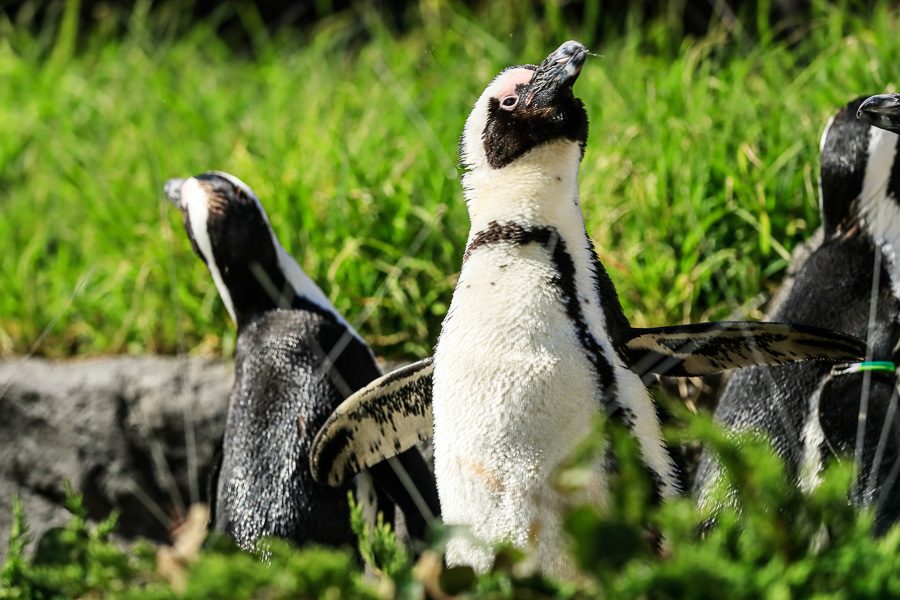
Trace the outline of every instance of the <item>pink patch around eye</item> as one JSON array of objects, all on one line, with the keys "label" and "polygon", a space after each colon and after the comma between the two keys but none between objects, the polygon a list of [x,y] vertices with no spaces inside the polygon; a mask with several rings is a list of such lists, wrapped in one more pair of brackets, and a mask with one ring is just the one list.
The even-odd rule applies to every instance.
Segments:
[{"label": "pink patch around eye", "polygon": [[516,86],[529,83],[534,74],[534,70],[523,68],[516,68],[505,71],[496,79],[491,87],[491,96],[497,98],[502,98],[509,95],[514,95],[516,92]]}]

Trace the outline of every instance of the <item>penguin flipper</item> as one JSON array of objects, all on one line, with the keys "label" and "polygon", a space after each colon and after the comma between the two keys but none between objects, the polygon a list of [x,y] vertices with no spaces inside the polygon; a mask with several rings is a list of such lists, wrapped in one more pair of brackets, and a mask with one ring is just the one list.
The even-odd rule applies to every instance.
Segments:
[{"label": "penguin flipper", "polygon": [[368,471],[374,480],[378,482],[388,500],[402,510],[408,536],[415,543],[426,542],[429,523],[435,519],[441,517],[441,513],[435,478],[433,472],[417,447],[412,447],[398,455],[373,465]]},{"label": "penguin flipper", "polygon": [[432,407],[432,385],[433,359],[429,357],[386,374],[353,393],[336,408],[313,440],[310,455],[310,467],[313,478],[318,482],[333,486],[340,486],[360,471],[403,452],[418,443],[431,437],[433,430]]},{"label": "penguin flipper", "polygon": [[629,328],[618,345],[621,353],[640,376],[649,373],[681,377],[713,374],[727,369],[761,365],[773,366],[810,360],[841,361],[853,361],[862,359],[866,351],[865,343],[856,337],[818,327],[778,322],[757,322],[724,321],[651,328]]}]

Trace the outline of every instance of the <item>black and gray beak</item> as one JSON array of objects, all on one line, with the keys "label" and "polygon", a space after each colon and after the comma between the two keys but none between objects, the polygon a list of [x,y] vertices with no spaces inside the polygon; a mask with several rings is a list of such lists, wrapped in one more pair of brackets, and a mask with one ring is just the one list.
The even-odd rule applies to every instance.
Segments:
[{"label": "black and gray beak", "polygon": [[164,192],[167,198],[180,209],[182,208],[181,195],[181,191],[185,180],[180,178],[174,178],[167,181],[164,186]]},{"label": "black and gray beak", "polygon": [[870,125],[895,133],[900,133],[900,94],[884,94],[870,97],[862,103],[857,112],[857,118]]},{"label": "black and gray beak", "polygon": [[535,73],[529,85],[528,95],[526,99],[526,106],[547,106],[553,103],[564,93],[571,93],[572,88],[580,73],[588,53],[587,47],[576,41],[567,41],[551,54],[536,68]]}]

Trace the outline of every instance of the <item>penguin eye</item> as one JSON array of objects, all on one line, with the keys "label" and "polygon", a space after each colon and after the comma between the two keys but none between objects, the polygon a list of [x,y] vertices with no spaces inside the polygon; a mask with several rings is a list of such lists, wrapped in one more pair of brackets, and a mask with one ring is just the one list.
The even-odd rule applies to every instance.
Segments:
[{"label": "penguin eye", "polygon": [[517,106],[519,99],[518,95],[508,95],[501,99],[500,103],[500,107],[505,110],[511,111]]}]

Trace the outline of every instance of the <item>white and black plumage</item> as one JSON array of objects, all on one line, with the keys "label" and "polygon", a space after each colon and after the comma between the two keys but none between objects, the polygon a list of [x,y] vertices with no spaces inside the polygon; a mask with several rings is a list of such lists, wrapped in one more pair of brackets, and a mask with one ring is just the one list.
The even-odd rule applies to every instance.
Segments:
[{"label": "white and black plumage", "polygon": [[[679,493],[679,474],[663,440],[655,407],[641,377],[649,372],[706,373],[741,365],[799,360],[816,356],[834,358],[859,356],[861,344],[844,336],[781,324],[719,323],[639,330],[629,327],[614,288],[585,231],[578,189],[578,172],[588,133],[587,112],[572,90],[588,52],[579,42],[566,42],[538,66],[510,67],[499,74],[478,99],[465,125],[460,145],[464,192],[472,224],[462,267],[434,356],[378,380],[343,403],[313,443],[312,470],[317,479],[337,483],[372,461],[406,447],[433,431],[436,473],[444,521],[468,528],[474,537],[490,544],[505,542],[536,548],[540,570],[555,575],[570,574],[560,519],[566,500],[552,485],[552,473],[590,431],[599,411],[627,425],[640,443],[643,459],[660,497]],[[459,536],[449,543],[446,555],[449,564],[467,564],[484,571],[493,559],[490,547]],[[586,485],[587,500],[601,505],[605,502],[608,462],[599,457],[593,479]]]},{"label": "white and black plumage", "polygon": [[[315,483],[308,470],[308,453],[312,439],[333,409],[349,395],[381,374],[370,349],[320,290],[278,242],[262,204],[246,184],[228,173],[212,172],[185,179],[171,179],[166,185],[166,195],[182,210],[184,226],[195,252],[207,265],[221,297],[238,328],[234,385],[231,395],[213,506],[213,527],[231,535],[241,547],[250,549],[261,536],[278,536],[300,544],[355,545],[350,527],[346,487],[336,489]],[[362,502],[371,502],[377,496],[379,509],[391,519],[394,501],[403,509],[410,535],[423,539],[427,517],[439,510],[433,476],[416,449],[397,457],[419,493],[407,489],[390,464],[380,464],[357,480]]]},{"label": "white and black plumage", "polygon": [[[867,125],[855,117],[864,97],[846,104],[828,123],[820,142],[820,209],[824,238],[798,268],[791,289],[774,313],[774,318],[832,329],[867,340],[869,361],[897,361],[900,329],[900,256],[900,160],[897,135]],[[870,371],[831,375],[831,366],[819,362],[763,369],[754,367],[734,374],[723,391],[715,414],[718,421],[733,429],[758,431],[766,436],[786,462],[794,481],[806,490],[814,487],[825,464],[836,456],[857,459],[858,474],[851,496],[856,503],[876,506],[876,531],[880,532],[900,517],[900,423],[894,372]],[[694,490],[704,504],[712,504],[711,492],[719,471],[709,455],[702,457]]]}]

